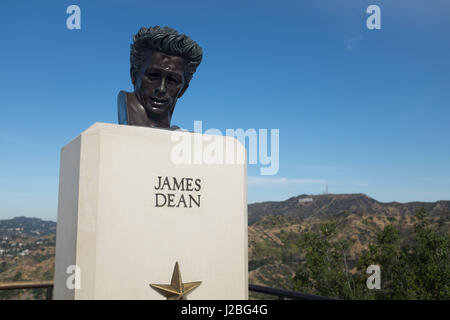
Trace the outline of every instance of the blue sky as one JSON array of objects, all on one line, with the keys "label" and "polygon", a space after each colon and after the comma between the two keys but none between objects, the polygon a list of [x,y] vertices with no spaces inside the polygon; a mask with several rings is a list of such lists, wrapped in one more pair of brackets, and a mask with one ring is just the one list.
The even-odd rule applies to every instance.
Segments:
[{"label": "blue sky", "polygon": [[[1,111],[0,144],[0,219],[21,215],[56,220],[60,148],[95,122],[117,123],[116,97],[119,90],[132,90],[129,78],[129,46],[133,36],[141,26],[167,25],[189,35],[204,48],[204,58],[187,92],[178,102],[172,123],[192,130],[194,120],[202,120],[204,128],[280,129],[280,170],[276,176],[259,176],[259,165],[249,165],[248,202],[285,199],[303,193],[314,194],[323,192],[326,179],[330,193],[365,193],[380,201],[433,201],[450,199],[450,39],[450,3],[446,1],[381,0],[237,1],[139,1],[135,0],[93,1],[2,1],[0,16],[0,38],[2,42],[0,64]],[[381,7],[381,30],[368,30],[366,8],[373,3]],[[71,3],[81,7],[81,30],[68,30],[66,9]]]}]

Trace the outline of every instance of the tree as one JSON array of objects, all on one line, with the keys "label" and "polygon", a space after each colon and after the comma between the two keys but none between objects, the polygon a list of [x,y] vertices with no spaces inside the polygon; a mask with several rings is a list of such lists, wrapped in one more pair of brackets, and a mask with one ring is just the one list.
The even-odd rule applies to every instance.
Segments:
[{"label": "tree", "polygon": [[410,287],[418,299],[450,299],[450,262],[449,258],[450,239],[450,235],[442,235],[430,226],[430,222],[427,218],[427,212],[423,209],[416,214],[415,233],[415,244],[411,247],[404,248],[410,277],[412,281]]},{"label": "tree", "polygon": [[[426,211],[422,209],[416,214],[413,239],[410,243],[406,243],[404,239],[400,239],[398,230],[391,224],[386,225],[376,236],[376,241],[368,246],[367,250],[359,257],[357,265],[358,272],[350,272],[348,261],[349,242],[345,240],[335,240],[339,233],[335,221],[323,224],[318,232],[308,232],[301,235],[298,244],[304,254],[304,262],[300,264],[294,278],[294,289],[302,292],[346,299],[450,299],[450,265],[449,256],[450,236],[446,234],[440,234],[431,224],[427,217]],[[368,276],[366,272],[369,265],[379,265],[381,272],[381,289],[368,290],[366,283]]]},{"label": "tree", "polygon": [[425,209],[421,209],[416,215],[414,227],[414,238],[411,244],[398,244],[398,231],[391,225],[387,225],[378,235],[376,244],[369,245],[369,249],[359,259],[358,269],[363,273],[370,264],[378,264],[381,268],[381,290],[372,293],[377,299],[450,299],[450,273],[449,248],[450,240],[449,235],[442,235],[432,228]]},{"label": "tree", "polygon": [[405,260],[399,245],[399,234],[397,229],[393,225],[387,224],[382,231],[377,234],[377,240],[375,244],[369,244],[368,250],[359,257],[358,270],[364,275],[369,265],[379,265],[381,270],[381,290],[367,290],[367,294],[377,299],[406,299],[409,297],[404,294],[407,287],[408,280],[406,280],[404,271],[407,266],[404,265]]},{"label": "tree", "polygon": [[336,241],[332,241],[338,232],[336,221],[323,224],[320,228],[320,233],[314,233],[308,232],[300,236],[299,245],[304,251],[305,257],[305,262],[301,264],[294,278],[294,289],[298,291],[325,296],[336,297],[347,299],[354,299],[361,296],[362,288],[360,276],[349,272],[348,257],[349,241],[342,240]]}]

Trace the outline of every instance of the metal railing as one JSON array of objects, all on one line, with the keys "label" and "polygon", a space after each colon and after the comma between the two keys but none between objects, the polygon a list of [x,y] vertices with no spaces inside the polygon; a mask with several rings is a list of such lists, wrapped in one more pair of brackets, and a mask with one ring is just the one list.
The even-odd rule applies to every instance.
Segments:
[{"label": "metal railing", "polygon": [[268,287],[257,285],[249,284],[249,291],[261,293],[268,295],[277,296],[279,300],[289,299],[298,300],[338,300],[337,298],[327,297],[315,295],[311,295],[289,290],[279,289]]},{"label": "metal railing", "polygon": [[[339,300],[336,298],[327,297],[315,295],[311,295],[298,292],[274,288],[257,285],[249,284],[249,291],[275,296],[281,300],[285,299],[302,300]],[[46,288],[46,300],[52,300],[53,281],[21,281],[23,282],[18,282],[0,283],[0,290],[12,290],[33,289]]]},{"label": "metal railing", "polygon": [[33,289],[38,289],[43,288],[47,289],[46,292],[46,300],[52,300],[53,285],[53,281],[24,281],[20,282],[16,282],[0,283],[0,290],[12,290]]}]

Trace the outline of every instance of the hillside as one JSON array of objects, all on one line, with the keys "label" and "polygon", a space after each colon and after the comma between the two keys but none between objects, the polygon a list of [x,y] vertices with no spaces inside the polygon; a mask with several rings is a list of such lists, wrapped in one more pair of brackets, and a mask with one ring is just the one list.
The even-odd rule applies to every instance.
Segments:
[{"label": "hillside", "polygon": [[48,235],[56,233],[56,223],[52,221],[46,221],[36,218],[30,218],[21,216],[6,220],[0,220],[0,238],[9,237],[16,237],[25,238]]},{"label": "hillside", "polygon": [[379,202],[363,194],[328,194],[324,195],[303,195],[279,202],[267,202],[250,204],[248,208],[249,220],[249,282],[274,287],[292,289],[292,278],[302,260],[302,251],[298,246],[298,240],[303,232],[317,231],[320,225],[332,219],[336,221],[340,232],[339,239],[344,238],[351,241],[350,252],[350,269],[355,270],[354,265],[359,256],[376,238],[376,234],[388,224],[392,224],[399,230],[402,241],[406,242],[410,241],[413,231],[414,217],[418,210],[425,207],[434,226],[444,233],[450,233],[450,201],[440,201],[432,203],[420,202],[400,203],[396,202],[386,203]]},{"label": "hillside", "polygon": [[[411,238],[415,214],[421,208],[425,208],[429,213],[429,217],[440,231],[448,234],[450,230],[450,201],[397,203],[399,202],[382,203],[363,194],[327,194],[323,195],[302,195],[278,202],[253,203],[248,206],[249,226],[248,232],[249,244],[249,283],[281,288],[292,289],[292,278],[303,258],[303,253],[298,244],[299,237],[304,232],[318,230],[320,225],[332,219],[336,221],[340,230],[339,237],[351,240],[350,253],[350,268],[354,268],[354,263],[363,250],[367,248],[369,243],[374,242],[376,233],[387,224],[393,224],[400,232],[401,239],[406,242]],[[49,280],[53,278],[56,223],[35,218],[18,217],[10,220],[0,220],[0,282],[26,280]],[[45,296],[43,291],[36,290],[32,292],[0,292],[0,298],[39,298]]]},{"label": "hillside", "polygon": [[438,215],[443,216],[450,213],[450,201],[424,202],[417,202],[401,203],[395,202],[383,203],[371,198],[364,194],[324,194],[322,195],[302,195],[290,198],[286,201],[274,202],[265,202],[249,204],[248,209],[248,217],[249,225],[252,225],[265,216],[270,215],[293,217],[303,219],[311,218],[326,219],[334,218],[344,212],[350,212],[356,214],[369,214],[379,216],[410,216],[422,208],[434,216]]}]

